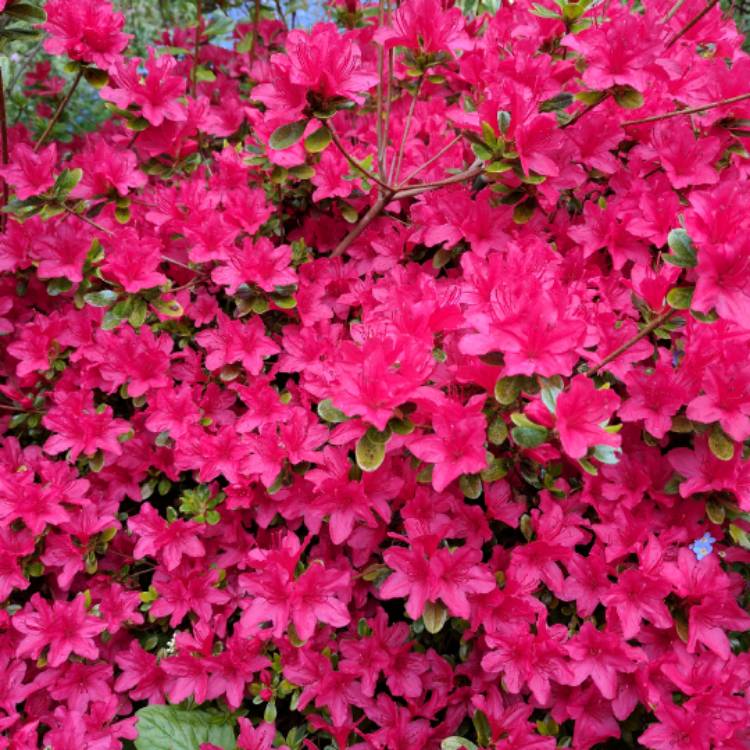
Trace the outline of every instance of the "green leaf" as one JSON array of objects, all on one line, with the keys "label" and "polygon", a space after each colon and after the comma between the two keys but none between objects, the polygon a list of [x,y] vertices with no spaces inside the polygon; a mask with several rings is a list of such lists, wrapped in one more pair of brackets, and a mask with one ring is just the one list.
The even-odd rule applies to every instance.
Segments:
[{"label": "green leaf", "polygon": [[330,131],[326,126],[322,126],[307,137],[304,142],[304,146],[307,151],[311,153],[319,153],[326,149],[331,142],[332,139],[332,135]]},{"label": "green leaf", "polygon": [[441,741],[441,750],[478,750],[477,745],[468,739],[457,736],[450,736]]},{"label": "green leaf", "polygon": [[620,459],[621,449],[606,445],[595,445],[593,452],[593,457],[603,464],[612,465],[617,464]]},{"label": "green leaf", "polygon": [[34,5],[27,3],[15,3],[5,8],[5,13],[10,16],[16,19],[25,21],[34,24],[44,23],[46,20],[46,13],[40,8]]},{"label": "green leaf", "polygon": [[47,284],[47,293],[51,296],[57,296],[70,290],[73,285],[69,279],[60,277],[51,279]]},{"label": "green leaf", "polygon": [[100,89],[108,83],[109,79],[108,72],[94,68],[86,68],[84,72],[84,76],[87,82],[95,89]]},{"label": "green leaf", "polygon": [[518,224],[525,224],[530,220],[534,213],[537,203],[532,197],[514,206],[513,214],[513,221]]},{"label": "green leaf", "polygon": [[138,737],[135,741],[136,750],[197,750],[202,743],[211,743],[227,750],[232,750],[236,745],[234,730],[223,715],[201,710],[185,710],[169,705],[152,705],[140,709],[136,712]]},{"label": "green leaf", "polygon": [[691,287],[676,287],[670,290],[667,295],[666,298],[667,303],[673,308],[679,310],[684,310],[689,309],[692,299],[694,291],[694,287],[690,286]]},{"label": "green leaf", "polygon": [[448,613],[446,608],[440,603],[435,603],[428,601],[425,605],[422,618],[425,628],[430,634],[435,634],[441,631],[447,619]]},{"label": "green leaf", "polygon": [[680,267],[695,267],[697,264],[697,253],[689,236],[684,229],[676,229],[669,232],[668,239],[668,244],[672,252],[668,255],[664,256],[664,260],[672,265]]},{"label": "green leaf", "polygon": [[145,323],[148,313],[148,306],[145,300],[137,297],[134,302],[130,313],[128,319],[129,324],[134,328],[140,328]]},{"label": "green leaf", "polygon": [[472,718],[472,722],[474,726],[480,746],[487,747],[491,744],[491,729],[486,714],[480,710],[476,710]]},{"label": "green leaf", "polygon": [[345,413],[334,407],[331,400],[327,399],[320,402],[317,407],[317,412],[321,419],[330,423],[341,423],[347,421],[348,417]]},{"label": "green leaf", "polygon": [[626,86],[615,89],[614,98],[618,105],[626,109],[637,109],[643,106],[644,102],[644,98],[642,94],[632,87]]},{"label": "green leaf", "polygon": [[538,108],[540,112],[552,112],[565,109],[573,103],[574,99],[572,93],[562,92],[541,102]]},{"label": "green leaf", "polygon": [[362,471],[372,472],[378,469],[381,465],[385,457],[385,453],[386,443],[373,441],[367,433],[357,443],[355,451],[355,455],[357,464]]},{"label": "green leaf", "polygon": [[302,137],[308,120],[301,120],[281,126],[272,133],[269,140],[269,145],[272,149],[277,150],[287,149],[297,143]]},{"label": "green leaf", "polygon": [[545,442],[548,436],[548,431],[543,428],[516,427],[511,430],[511,435],[515,443],[521,447],[526,448],[535,448]]},{"label": "green leaf", "polygon": [[101,291],[89,293],[83,296],[86,303],[92,306],[102,308],[109,307],[117,301],[118,295],[114,290],[101,290]]},{"label": "green leaf", "polygon": [[56,181],[53,189],[56,196],[61,197],[67,196],[78,184],[82,178],[83,174],[82,169],[79,168],[75,169],[66,169],[61,172]]},{"label": "green leaf", "polygon": [[177,300],[171,300],[159,299],[152,302],[152,307],[161,315],[172,318],[180,318],[183,314],[183,309]]},{"label": "green leaf", "polygon": [[510,376],[498,380],[495,385],[494,392],[495,399],[501,404],[506,406],[512,404],[519,397],[521,390],[521,384],[518,378]]},{"label": "green leaf", "polygon": [[712,431],[708,440],[708,444],[712,454],[721,461],[730,461],[734,457],[735,449],[734,443],[724,432],[720,427],[715,426]]}]

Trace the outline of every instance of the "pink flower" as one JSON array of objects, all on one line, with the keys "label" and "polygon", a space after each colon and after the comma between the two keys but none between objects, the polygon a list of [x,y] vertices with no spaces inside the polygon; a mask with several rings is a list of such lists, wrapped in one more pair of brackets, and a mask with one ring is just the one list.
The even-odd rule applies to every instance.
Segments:
[{"label": "pink flower", "polygon": [[589,449],[597,445],[618,447],[620,443],[620,436],[606,431],[603,426],[609,421],[620,402],[619,397],[609,389],[598,390],[590,378],[579,374],[572,379],[570,387],[559,395],[556,405],[556,427],[563,449],[567,455],[575,459],[583,458]]},{"label": "pink flower", "polygon": [[69,221],[57,223],[36,241],[33,251],[34,255],[39,261],[37,272],[41,279],[66,278],[73,282],[80,282],[83,278],[83,267],[89,252],[92,238],[89,232],[73,226]]},{"label": "pink flower", "polygon": [[474,396],[465,405],[450,399],[444,399],[436,405],[432,417],[433,434],[419,436],[409,441],[409,450],[416,456],[425,462],[433,464],[432,483],[435,490],[441,492],[449,485],[452,480],[464,474],[476,473],[485,468],[487,463],[484,436],[487,423],[482,411],[485,396]]},{"label": "pink flower", "polygon": [[140,109],[143,117],[154,127],[158,127],[166,120],[180,122],[186,119],[185,109],[178,99],[185,94],[186,81],[184,76],[173,73],[177,65],[175,58],[168,55],[157,57],[154,49],[150,48],[147,60],[143,63],[146,73],[145,78],[141,72],[141,61],[137,58],[127,61],[117,61],[111,72],[111,80],[117,87],[106,85],[99,92],[102,98],[115,104],[125,110],[132,104]]},{"label": "pink flower", "polygon": [[98,618],[87,614],[83,596],[77,596],[71,602],[53,601],[51,606],[38,594],[34,594],[26,607],[13,618],[13,626],[23,636],[16,650],[19,656],[30,656],[36,660],[48,647],[47,664],[51,667],[61,666],[72,653],[88,659],[96,659],[100,651],[93,639],[105,629],[105,623]]},{"label": "pink flower", "polygon": [[464,17],[459,8],[453,7],[446,11],[441,6],[439,0],[405,0],[393,14],[391,26],[378,29],[374,38],[387,48],[402,46],[423,54],[434,54],[445,52],[452,56],[455,51],[470,50],[473,44],[464,30]]},{"label": "pink flower", "polygon": [[101,267],[104,276],[120,284],[127,292],[133,293],[167,284],[167,277],[158,269],[161,262],[162,244],[155,238],[139,236],[135,229],[124,228],[113,237],[107,239],[103,242],[105,249],[105,260]]},{"label": "pink flower", "polygon": [[619,13],[613,9],[610,22],[595,26],[576,34],[567,34],[561,43],[582,55],[587,65],[583,75],[583,81],[589,87],[596,90],[605,90],[615,86],[630,86],[645,92],[651,79],[646,69],[656,58],[662,48],[662,41],[654,34],[650,21],[623,8]]},{"label": "pink flower", "polygon": [[29,146],[24,143],[17,143],[12,151],[9,165],[0,167],[0,175],[15,189],[16,197],[21,201],[44,192],[54,185],[58,156],[55,142],[42,149],[37,153]]},{"label": "pink flower", "polygon": [[282,244],[275,247],[266,237],[261,237],[255,243],[245,238],[242,248],[231,248],[227,263],[217,266],[212,273],[212,279],[217,283],[226,286],[229,294],[235,294],[240,284],[254,284],[267,292],[273,292],[276,288],[295,284],[298,278],[290,265],[292,259],[291,246]]},{"label": "pink flower", "polygon": [[99,68],[106,70],[120,58],[120,54],[126,48],[131,36],[122,32],[125,22],[123,14],[113,12],[111,3],[106,0],[76,0],[75,4],[64,0],[47,0],[44,9],[48,18],[43,27],[50,35],[45,39],[44,48],[50,55],[68,55],[71,59],[92,62]]}]

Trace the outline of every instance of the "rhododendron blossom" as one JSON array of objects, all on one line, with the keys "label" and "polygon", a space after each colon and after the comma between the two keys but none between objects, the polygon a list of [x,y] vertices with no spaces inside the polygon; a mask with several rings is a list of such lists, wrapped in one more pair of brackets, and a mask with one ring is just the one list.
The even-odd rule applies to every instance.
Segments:
[{"label": "rhododendron blossom", "polygon": [[0,26],[6,54],[0,78],[0,687],[0,750],[315,750],[608,750],[748,750],[750,746],[750,218],[750,55],[734,20],[748,4],[695,0],[493,2],[332,0],[303,11],[294,3],[0,0]]}]

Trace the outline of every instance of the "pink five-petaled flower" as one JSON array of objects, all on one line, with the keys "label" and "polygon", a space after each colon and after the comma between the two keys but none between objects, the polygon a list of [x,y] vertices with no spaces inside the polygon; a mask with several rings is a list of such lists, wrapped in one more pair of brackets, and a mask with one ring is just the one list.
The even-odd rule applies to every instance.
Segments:
[{"label": "pink five-petaled flower", "polygon": [[267,292],[273,292],[275,288],[295,284],[298,279],[291,265],[292,257],[291,246],[284,244],[276,246],[267,238],[262,237],[254,242],[246,238],[241,248],[234,247],[229,250],[227,262],[219,265],[212,271],[212,278],[216,283],[226,286],[229,294],[235,294],[240,284],[254,284]]},{"label": "pink five-petaled flower", "polygon": [[574,676],[574,684],[580,684],[589,676],[605,699],[614,700],[618,693],[618,673],[633,673],[646,659],[644,652],[625,643],[620,633],[612,630],[600,631],[589,621],[584,623],[577,635],[566,644],[566,648],[572,660],[570,666]]},{"label": "pink five-petaled flower", "polygon": [[43,27],[49,34],[44,43],[45,51],[52,55],[68,55],[71,59],[94,63],[98,68],[106,70],[120,58],[120,53],[126,48],[131,35],[121,33],[126,21],[122,13],[114,13],[109,0],[48,0],[45,5],[47,20]]},{"label": "pink five-petaled flower", "polygon": [[90,659],[96,659],[100,651],[93,639],[107,627],[102,620],[87,613],[83,596],[79,595],[70,602],[60,601],[53,601],[51,605],[38,594],[31,596],[30,604],[13,617],[12,622],[15,629],[23,636],[15,651],[19,657],[29,656],[35,659],[41,655],[45,648],[49,647],[47,662],[50,667],[57,667],[64,663],[72,653]]},{"label": "pink five-petaled flower", "polygon": [[351,99],[360,104],[364,102],[361,92],[365,91],[377,83],[377,75],[363,70],[360,47],[353,40],[341,35],[333,23],[317,23],[309,33],[298,30],[291,31],[286,37],[285,44],[290,63],[289,75],[291,82],[319,96],[324,100],[339,97]]},{"label": "pink five-petaled flower", "polygon": [[572,378],[570,387],[559,395],[556,406],[556,426],[563,450],[570,458],[579,459],[585,456],[589,448],[598,445],[619,447],[621,440],[620,436],[606,431],[603,426],[609,420],[620,403],[620,399],[613,391],[605,389],[597,389],[591,379],[581,374]]},{"label": "pink five-petaled flower", "polygon": [[482,411],[485,399],[484,395],[473,396],[465,405],[452,399],[444,399],[436,406],[432,416],[433,434],[419,436],[411,440],[408,445],[411,452],[423,461],[433,464],[432,485],[436,491],[441,492],[449,485],[452,480],[464,474],[477,473],[486,467],[485,435],[486,419]]},{"label": "pink five-petaled flower", "polygon": [[33,248],[33,254],[39,262],[37,270],[38,277],[43,279],[60,278],[65,278],[74,283],[81,282],[83,278],[83,267],[89,252],[91,243],[91,236],[88,231],[84,231],[68,222],[61,222],[50,228],[38,239]]},{"label": "pink five-petaled flower", "polygon": [[54,185],[55,181],[54,173],[58,157],[56,144],[51,144],[37,153],[28,145],[24,143],[18,143],[13,149],[9,164],[0,167],[0,176],[8,182],[15,190],[16,197],[21,200],[43,193]]},{"label": "pink five-petaled flower", "polygon": [[130,104],[140,108],[143,117],[154,127],[158,127],[166,120],[181,122],[186,119],[185,109],[178,99],[185,94],[186,83],[185,76],[173,73],[178,64],[174,57],[164,55],[157,58],[154,49],[150,47],[148,58],[143,64],[147,74],[145,80],[141,72],[141,61],[137,58],[126,61],[119,61],[111,70],[111,81],[116,84],[117,88],[107,85],[100,89],[100,96],[125,110]]},{"label": "pink five-petaled flower", "polygon": [[381,27],[375,34],[375,39],[387,48],[403,46],[419,53],[431,55],[442,52],[452,55],[455,51],[472,49],[473,45],[464,28],[465,22],[464,15],[457,6],[444,11],[439,0],[407,0],[398,7],[393,15],[391,27]]},{"label": "pink five-petaled flower", "polygon": [[587,66],[582,77],[585,84],[591,88],[600,91],[616,86],[631,86],[641,91],[645,91],[651,79],[646,69],[654,60],[662,48],[663,42],[652,30],[651,21],[624,8],[618,12],[612,11],[613,22],[595,25],[579,34],[567,34],[562,40],[562,44],[581,54]]},{"label": "pink five-petaled flower", "polygon": [[121,419],[113,418],[113,409],[109,406],[98,408],[94,406],[91,392],[81,390],[68,393],[61,393],[55,397],[55,403],[43,418],[43,425],[53,433],[44,444],[44,451],[52,456],[70,449],[71,460],[75,461],[81,453],[90,457],[99,450],[117,455],[121,455],[122,449],[118,437],[128,432],[131,428],[129,423]]},{"label": "pink five-petaled flower", "polygon": [[226,365],[238,362],[253,375],[258,375],[263,368],[264,359],[279,352],[279,347],[265,335],[265,329],[260,317],[256,316],[246,322],[232,319],[222,312],[217,315],[217,327],[203,330],[194,338],[207,352],[205,366],[211,371],[219,369]]},{"label": "pink five-petaled flower", "polygon": [[344,600],[351,586],[349,573],[345,571],[329,568],[318,562],[314,561],[294,583],[290,604],[291,619],[300,640],[308,640],[313,634],[318,620],[336,627],[342,627],[350,623],[350,616]]},{"label": "pink five-petaled flower", "polygon": [[105,250],[105,260],[101,267],[104,277],[118,283],[128,292],[133,294],[142,290],[157,287],[167,283],[167,277],[157,269],[161,262],[162,243],[154,237],[140,236],[134,228],[124,227],[115,235],[104,242]]}]

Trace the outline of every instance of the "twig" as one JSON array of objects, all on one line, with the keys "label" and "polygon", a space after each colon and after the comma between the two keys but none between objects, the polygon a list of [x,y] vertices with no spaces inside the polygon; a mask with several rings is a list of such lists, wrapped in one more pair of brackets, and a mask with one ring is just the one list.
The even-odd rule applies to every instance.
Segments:
[{"label": "twig", "polygon": [[391,168],[391,173],[389,176],[389,182],[394,183],[398,181],[406,143],[409,135],[414,114],[422,83],[424,79],[424,75],[419,76],[410,104],[396,159]]},{"label": "twig", "polygon": [[644,118],[621,122],[622,126],[645,124],[683,115],[691,115],[707,111],[722,106],[745,100],[750,99],[750,93],[746,93],[722,100],[703,105],[650,116]]},{"label": "twig", "polygon": [[636,344],[665,322],[674,314],[678,311],[674,308],[671,308],[653,319],[646,325],[634,336],[608,355],[587,373],[590,377],[595,375],[597,372],[620,356],[626,351]]},{"label": "twig", "polygon": [[191,80],[191,94],[194,99],[197,93],[198,73],[200,49],[200,43],[202,20],[202,0],[196,0],[196,17],[197,15],[193,60],[193,66]]},{"label": "twig", "polygon": [[360,165],[346,150],[338,135],[331,124],[327,126],[332,137],[333,142],[351,166],[357,170],[370,180],[377,184],[384,190],[388,191],[392,188],[371,172]]},{"label": "twig", "polygon": [[114,233],[110,230],[104,227],[83,214],[78,213],[68,206],[65,206],[65,211],[69,214],[78,218],[97,230],[111,237]]},{"label": "twig", "polygon": [[[9,164],[9,157],[6,106],[5,99],[4,83],[2,74],[2,70],[0,67],[0,136],[2,139],[2,163],[4,166]],[[7,181],[3,177],[2,182],[2,202],[0,209],[4,208],[8,204],[9,194],[9,189]],[[4,233],[6,229],[8,214],[0,213],[0,232]]]},{"label": "twig", "polygon": [[463,134],[458,134],[447,144],[420,166],[413,170],[398,186],[400,188],[408,184],[408,182],[446,153],[451,148],[463,138]]},{"label": "twig", "polygon": [[181,267],[194,273],[196,269],[192,268],[190,265],[183,263],[183,262],[168,256],[162,255],[161,258],[162,261]]},{"label": "twig", "polygon": [[254,0],[252,40],[250,54],[250,60],[251,66],[257,55],[257,48],[259,36],[259,27],[261,7],[261,0]]},{"label": "twig", "polygon": [[560,126],[562,130],[571,126],[580,120],[584,116],[605,101],[609,96],[609,92],[606,92],[604,96],[580,110],[567,122]]},{"label": "twig", "polygon": [[337,246],[332,253],[330,257],[340,257],[346,250],[364,231],[375,218],[379,215],[391,198],[392,194],[389,190],[385,194],[380,195],[367,212],[358,223]]},{"label": "twig", "polygon": [[422,183],[415,186],[400,189],[393,195],[393,199],[399,199],[407,197],[411,197],[429,191],[460,182],[475,177],[483,171],[483,164],[481,160],[476,160],[468,169],[435,182],[426,183]]},{"label": "twig", "polygon": [[[383,95],[384,83],[383,79],[384,75],[384,51],[382,46],[378,44],[377,51],[377,62],[378,80],[376,92],[376,131],[377,153],[379,175],[382,179],[386,179],[385,169],[383,144],[384,140],[383,135]],[[384,9],[384,0],[379,0],[378,9],[378,23],[379,27],[383,27]]]},{"label": "twig", "polygon": [[281,21],[284,26],[285,30],[288,30],[288,24],[285,17],[282,6],[281,5],[280,0],[274,0],[275,7]]},{"label": "twig", "polygon": [[45,130],[36,143],[34,147],[34,153],[38,152],[47,139],[54,127],[56,125],[78,86],[83,76],[83,70],[80,68],[71,86],[61,102],[47,126]]},{"label": "twig", "polygon": [[707,6],[687,23],[683,28],[670,38],[666,45],[667,50],[677,41],[691,29],[718,4],[719,0],[711,0]]}]

